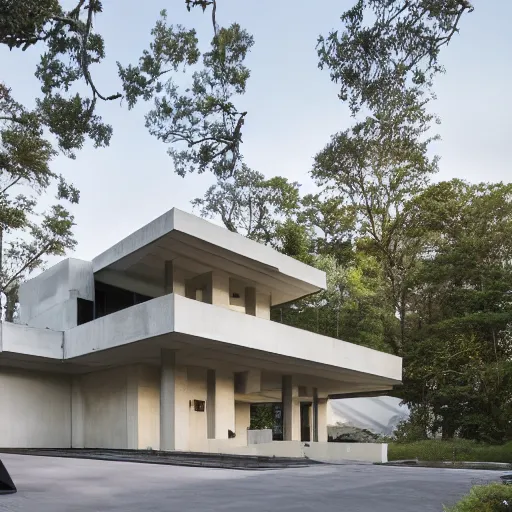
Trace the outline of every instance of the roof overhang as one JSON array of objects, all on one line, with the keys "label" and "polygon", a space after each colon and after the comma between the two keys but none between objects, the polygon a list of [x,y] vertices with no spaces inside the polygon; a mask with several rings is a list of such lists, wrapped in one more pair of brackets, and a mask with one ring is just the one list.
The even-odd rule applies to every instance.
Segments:
[{"label": "roof overhang", "polygon": [[130,277],[142,279],[147,283],[157,285],[162,283],[162,270],[165,261],[171,261],[194,275],[214,269],[221,270],[248,281],[256,283],[272,292],[272,305],[289,302],[326,288],[326,277],[324,272],[278,252],[270,247],[264,245],[190,214],[174,208],[116,244],[93,260],[93,270],[100,280],[102,275],[111,272],[123,273]]}]

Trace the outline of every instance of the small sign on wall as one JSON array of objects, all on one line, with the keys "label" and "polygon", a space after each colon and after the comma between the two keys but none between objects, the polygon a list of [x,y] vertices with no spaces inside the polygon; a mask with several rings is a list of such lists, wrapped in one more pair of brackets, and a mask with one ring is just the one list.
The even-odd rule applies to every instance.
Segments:
[{"label": "small sign on wall", "polygon": [[194,411],[200,412],[204,412],[205,410],[205,401],[203,400],[193,400],[193,403]]}]

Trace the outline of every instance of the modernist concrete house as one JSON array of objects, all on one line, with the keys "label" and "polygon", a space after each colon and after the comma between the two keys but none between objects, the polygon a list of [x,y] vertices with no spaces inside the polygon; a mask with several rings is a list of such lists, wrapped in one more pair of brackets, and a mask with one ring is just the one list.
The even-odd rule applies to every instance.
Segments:
[{"label": "modernist concrete house", "polygon": [[[402,365],[398,357],[270,321],[270,308],[317,292],[326,286],[326,274],[262,245],[175,208],[100,254],[91,262],[68,258],[20,286],[19,324],[2,323],[0,343],[0,447],[22,447],[151,449],[208,452],[290,455],[304,452],[304,447],[327,454],[326,403],[331,394],[389,390],[401,381]],[[282,441],[248,445],[251,403],[282,403]]]}]

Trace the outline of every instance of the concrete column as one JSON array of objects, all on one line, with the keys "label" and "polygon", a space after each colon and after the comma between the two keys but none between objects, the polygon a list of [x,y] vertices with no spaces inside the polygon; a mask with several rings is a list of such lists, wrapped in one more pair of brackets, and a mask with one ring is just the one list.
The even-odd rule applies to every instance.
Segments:
[{"label": "concrete column", "polygon": [[245,294],[246,314],[259,317],[261,318],[270,319],[270,304],[271,298],[269,293],[259,292],[253,287],[246,287]]},{"label": "concrete column", "polygon": [[175,441],[175,450],[182,451],[189,451],[189,420],[190,408],[188,392],[188,382],[187,367],[177,364],[175,368],[175,419],[174,423]]},{"label": "concrete column", "polygon": [[242,402],[235,402],[235,430],[237,439],[241,439],[244,445],[247,445],[247,431],[250,426],[250,403]]},{"label": "concrete column", "polygon": [[292,376],[286,375],[282,377],[282,403],[283,425],[283,440],[300,440],[300,404],[298,400],[298,390],[297,386],[293,386],[293,381]]},{"label": "concrete column", "polygon": [[328,442],[327,423],[327,398],[323,398],[318,400],[318,442]]},{"label": "concrete column", "polygon": [[207,373],[207,401],[206,405],[207,413],[207,437],[210,439],[228,439],[228,430],[235,432],[235,411],[234,388],[234,373],[223,370],[213,370],[209,369]]},{"label": "concrete column", "polygon": [[313,388],[312,414],[312,442],[318,442],[319,433],[318,428],[318,421],[319,417],[318,412],[318,392],[317,388]]},{"label": "concrete column", "polygon": [[215,370],[215,439],[228,439],[228,430],[235,432],[235,409],[234,386],[234,373],[226,370]]},{"label": "concrete column", "polygon": [[189,410],[189,406],[187,396],[187,375],[186,368],[176,365],[176,355],[174,351],[162,349],[161,356],[160,408],[160,450],[188,450]]},{"label": "concrete column", "polygon": [[256,317],[262,318],[270,320],[270,314],[271,296],[269,293],[261,292],[256,292]]},{"label": "concrete column", "polygon": [[169,260],[165,261],[164,276],[165,293],[168,294],[173,293],[178,295],[185,296],[186,295],[185,288],[185,277],[183,271],[174,265],[173,261]]},{"label": "concrete column", "polygon": [[[223,272],[215,270],[215,271],[205,273],[185,281],[185,292],[187,297],[193,299],[218,306],[229,308],[229,275]],[[202,298],[200,299],[197,298],[197,290],[201,290]]]},{"label": "concrete column", "polygon": [[256,316],[256,289],[253,287],[246,287],[245,290],[245,304],[246,314],[253,316]]},{"label": "concrete column", "polygon": [[72,377],[71,400],[71,448],[85,448],[84,423],[84,408],[80,377],[76,376]]},{"label": "concrete column", "polygon": [[130,366],[126,368],[127,374],[127,394],[126,411],[127,433],[127,448],[130,449],[135,450],[139,448],[138,444],[138,368],[135,366]]},{"label": "concrete column", "polygon": [[226,273],[219,271],[213,271],[211,277],[211,304],[218,306],[229,308],[230,302],[229,277]]},{"label": "concrete column", "polygon": [[215,370],[211,369],[207,369],[207,396],[206,403],[207,425],[207,439],[215,439],[215,410],[216,412],[215,403],[216,379]]}]

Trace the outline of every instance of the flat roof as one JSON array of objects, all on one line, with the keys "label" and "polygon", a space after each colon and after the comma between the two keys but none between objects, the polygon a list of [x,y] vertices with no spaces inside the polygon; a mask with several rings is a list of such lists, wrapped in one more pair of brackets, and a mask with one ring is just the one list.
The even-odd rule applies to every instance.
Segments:
[{"label": "flat roof", "polygon": [[171,233],[181,233],[227,252],[238,258],[241,257],[261,267],[266,267],[269,273],[278,273],[303,283],[317,291],[326,288],[326,276],[324,272],[285,255],[270,247],[259,243],[189,213],[174,208],[159,217],[122,240],[93,259],[93,271],[97,272],[114,265],[121,260],[140,251],[147,246]]}]

